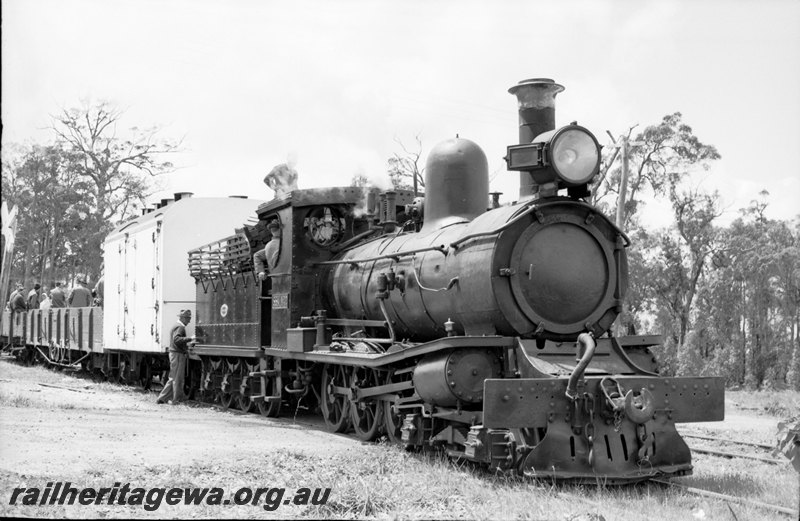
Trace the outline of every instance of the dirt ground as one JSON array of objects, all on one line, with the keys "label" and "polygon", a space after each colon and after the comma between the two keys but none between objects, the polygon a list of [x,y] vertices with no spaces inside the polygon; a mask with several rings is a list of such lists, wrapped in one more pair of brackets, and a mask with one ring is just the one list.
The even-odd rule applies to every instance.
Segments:
[{"label": "dirt ground", "polygon": [[[131,482],[131,487],[222,487],[227,491],[243,486],[316,486],[305,475],[265,480],[264,475],[255,475],[254,470],[273,464],[270,457],[275,456],[313,469],[314,462],[359,451],[360,441],[326,432],[321,421],[306,414],[297,421],[290,418],[269,419],[256,414],[247,414],[204,404],[156,405],[157,392],[99,382],[39,367],[23,367],[6,359],[0,359],[0,516],[67,517],[136,517],[149,514],[140,508],[127,510],[115,506],[56,508],[9,507],[11,493],[15,487],[44,487],[49,481],[69,481],[80,486],[111,487],[116,481]],[[159,510],[150,514],[157,517],[218,516],[222,514],[196,508],[188,510]],[[253,513],[231,510],[227,515],[238,517],[264,516],[271,513],[253,509]],[[288,507],[272,513],[279,517],[294,515]]]},{"label": "dirt ground", "polygon": [[[51,475],[64,469],[79,471],[110,465],[117,466],[185,464],[223,458],[239,458],[264,454],[276,449],[301,449],[310,454],[326,454],[359,445],[355,440],[325,432],[322,424],[306,415],[299,423],[286,418],[269,419],[256,414],[244,414],[202,404],[156,405],[156,392],[93,382],[62,373],[55,373],[39,368],[21,367],[3,359],[0,363],[0,395],[6,398],[0,404],[0,432],[4,441],[0,446],[0,469],[10,472],[35,475]],[[26,407],[8,407],[15,399]]]}]

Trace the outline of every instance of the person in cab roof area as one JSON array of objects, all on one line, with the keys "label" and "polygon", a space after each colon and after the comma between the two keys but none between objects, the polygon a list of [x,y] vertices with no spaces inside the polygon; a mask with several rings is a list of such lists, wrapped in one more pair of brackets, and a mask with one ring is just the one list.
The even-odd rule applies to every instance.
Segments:
[{"label": "person in cab roof area", "polygon": [[255,253],[253,258],[254,266],[254,270],[259,280],[262,281],[266,280],[268,273],[276,267],[279,258],[281,237],[281,227],[277,220],[273,220],[268,223],[267,227],[272,235],[271,239],[264,248]]},{"label": "person in cab roof area", "polygon": [[293,161],[290,160],[288,163],[276,165],[266,176],[263,181],[267,186],[273,190],[275,198],[280,198],[292,191],[297,190],[298,172],[293,167]]}]

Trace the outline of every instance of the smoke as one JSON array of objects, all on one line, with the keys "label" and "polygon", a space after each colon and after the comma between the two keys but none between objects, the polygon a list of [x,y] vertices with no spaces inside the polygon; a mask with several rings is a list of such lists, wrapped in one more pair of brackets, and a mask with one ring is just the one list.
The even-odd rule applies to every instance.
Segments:
[{"label": "smoke", "polygon": [[382,190],[375,187],[364,186],[363,198],[353,210],[353,216],[356,218],[360,218],[369,213],[376,214],[377,210],[376,206],[379,199],[379,194]]},{"label": "smoke", "polygon": [[297,166],[298,160],[298,155],[296,151],[290,151],[287,155],[287,163],[286,161],[287,166],[288,166],[293,169]]},{"label": "smoke", "polygon": [[363,198],[353,210],[354,217],[358,218],[362,217],[368,213],[377,213],[377,206],[379,199],[379,193],[395,189],[391,180],[387,172],[382,172],[372,175],[368,175],[365,171],[363,167],[358,167],[353,177],[354,184],[363,188]]}]

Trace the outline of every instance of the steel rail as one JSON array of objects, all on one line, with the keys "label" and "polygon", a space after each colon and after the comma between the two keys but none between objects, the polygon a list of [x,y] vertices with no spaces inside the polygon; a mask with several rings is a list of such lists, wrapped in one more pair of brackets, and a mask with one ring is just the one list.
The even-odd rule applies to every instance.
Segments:
[{"label": "steel rail", "polygon": [[788,461],[749,455],[728,452],[702,448],[690,447],[690,450],[697,453],[706,454],[728,458],[730,459],[735,458],[747,459],[765,462],[772,464],[780,465],[788,462]]},{"label": "steel rail", "polygon": [[800,511],[790,508],[781,506],[743,498],[700,489],[677,483],[655,478],[648,481],[677,488],[678,488],[695,495],[731,502],[748,505],[771,510],[792,516],[796,518],[800,515]]},{"label": "steel rail", "polygon": [[700,439],[710,441],[716,441],[735,444],[758,447],[763,449],[770,450],[774,449],[774,446],[763,444],[751,442],[734,440],[725,438],[693,434],[681,434],[683,437],[690,438]]}]

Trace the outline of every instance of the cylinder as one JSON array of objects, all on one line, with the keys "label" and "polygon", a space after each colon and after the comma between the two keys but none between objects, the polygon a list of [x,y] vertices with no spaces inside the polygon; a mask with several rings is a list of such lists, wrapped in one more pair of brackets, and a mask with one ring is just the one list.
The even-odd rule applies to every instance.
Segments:
[{"label": "cylinder", "polygon": [[[529,144],[540,134],[555,129],[555,96],[564,90],[563,86],[555,83],[552,79],[544,78],[535,78],[521,81],[509,89],[509,93],[514,94],[518,101],[519,127],[519,144]],[[535,194],[535,184],[530,173],[522,171],[520,175],[520,199]]]},{"label": "cylinder", "polygon": [[482,402],[484,381],[490,378],[498,378],[501,373],[501,365],[498,355],[489,349],[468,348],[441,352],[426,356],[415,368],[413,378],[415,390],[420,397],[427,402],[442,406],[454,406],[459,402],[470,404]]}]

